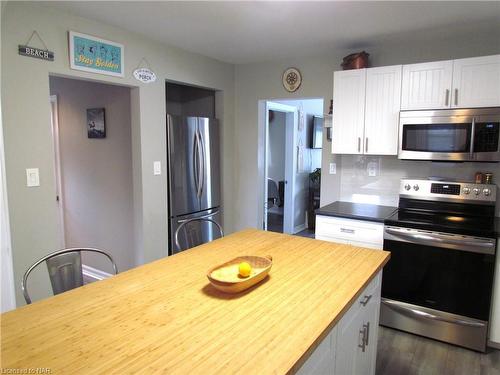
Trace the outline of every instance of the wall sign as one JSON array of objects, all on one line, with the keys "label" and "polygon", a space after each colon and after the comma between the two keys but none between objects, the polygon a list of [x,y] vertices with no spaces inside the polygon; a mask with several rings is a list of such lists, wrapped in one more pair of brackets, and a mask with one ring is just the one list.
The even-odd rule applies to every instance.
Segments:
[{"label": "wall sign", "polygon": [[26,46],[28,45],[19,45],[18,48],[19,55],[20,55],[37,58],[48,61],[54,61],[54,52],[37,48]]},{"label": "wall sign", "polygon": [[124,77],[124,45],[88,35],[70,31],[69,34],[69,51],[70,65],[72,69],[120,77]]},{"label": "wall sign", "polygon": [[[27,56],[30,57],[37,58],[48,61],[54,61],[54,52],[49,51],[45,43],[36,30],[32,32],[32,33],[25,45],[18,45],[18,51],[19,55]],[[29,46],[31,41],[35,35],[36,35],[46,49],[42,49]]]},{"label": "wall sign", "polygon": [[151,83],[156,81],[156,74],[151,70],[147,68],[138,68],[133,71],[133,73],[134,77],[139,81],[145,83]]}]

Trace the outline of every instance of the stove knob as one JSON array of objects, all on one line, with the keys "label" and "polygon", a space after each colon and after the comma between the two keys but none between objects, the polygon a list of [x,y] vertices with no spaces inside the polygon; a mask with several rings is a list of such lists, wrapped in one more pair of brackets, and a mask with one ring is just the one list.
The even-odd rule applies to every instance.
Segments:
[{"label": "stove knob", "polygon": [[489,189],[485,189],[484,188],[483,193],[485,196],[490,196],[491,192],[491,190]]},{"label": "stove knob", "polygon": [[470,192],[470,188],[468,187],[464,187],[462,191],[464,192],[462,193],[468,195]]},{"label": "stove knob", "polygon": [[419,188],[418,184],[415,184],[413,187],[414,190],[417,191],[419,190]]},{"label": "stove knob", "polygon": [[473,191],[476,196],[480,194],[480,189],[476,188],[474,188]]},{"label": "stove knob", "polygon": [[411,186],[408,184],[407,183],[404,187],[406,191],[407,189],[407,191],[411,189]]}]

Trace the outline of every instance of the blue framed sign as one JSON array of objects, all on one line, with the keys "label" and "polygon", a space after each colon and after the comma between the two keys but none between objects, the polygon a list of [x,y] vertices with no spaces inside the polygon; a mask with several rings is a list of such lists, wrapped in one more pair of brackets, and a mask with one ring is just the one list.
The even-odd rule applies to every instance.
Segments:
[{"label": "blue framed sign", "polygon": [[124,45],[88,35],[70,31],[69,36],[70,67],[72,69],[102,74],[121,77],[124,77]]}]

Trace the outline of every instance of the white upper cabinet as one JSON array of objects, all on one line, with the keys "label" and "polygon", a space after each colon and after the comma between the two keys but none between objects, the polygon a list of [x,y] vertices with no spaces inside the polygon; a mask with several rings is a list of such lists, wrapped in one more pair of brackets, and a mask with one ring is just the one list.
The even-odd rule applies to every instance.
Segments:
[{"label": "white upper cabinet", "polygon": [[332,153],[339,154],[358,154],[397,155],[398,130],[401,90],[401,65],[395,66],[354,70],[340,71],[334,73],[334,87],[333,98],[334,108],[332,134]]},{"label": "white upper cabinet", "polygon": [[403,65],[403,76],[401,110],[463,108],[471,108],[500,106],[500,55],[489,56],[407,65]]},{"label": "white upper cabinet", "polygon": [[453,73],[453,99],[451,103],[452,107],[460,108],[477,107],[487,107],[500,106],[500,55],[489,56],[454,60]]},{"label": "white upper cabinet", "polygon": [[335,124],[332,129],[332,153],[341,154],[357,154],[362,152],[364,124],[365,96],[366,69],[360,69],[358,70],[339,71],[334,73],[334,80],[333,101],[335,108],[333,112],[333,124]]},{"label": "white upper cabinet", "polygon": [[403,67],[402,91],[401,110],[426,109],[438,109],[449,108],[451,101],[451,92],[453,68],[453,60],[445,61],[405,65]]},{"label": "white upper cabinet", "polygon": [[396,155],[398,151],[398,129],[401,93],[402,65],[367,69],[366,80],[364,147],[364,154],[383,155]]}]

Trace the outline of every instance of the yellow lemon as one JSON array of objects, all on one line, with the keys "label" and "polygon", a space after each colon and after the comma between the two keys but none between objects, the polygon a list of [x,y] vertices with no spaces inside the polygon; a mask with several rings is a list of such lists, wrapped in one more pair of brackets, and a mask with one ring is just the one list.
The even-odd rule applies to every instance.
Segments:
[{"label": "yellow lemon", "polygon": [[252,268],[250,264],[246,262],[243,262],[239,264],[239,273],[242,277],[246,277],[250,276]]}]

